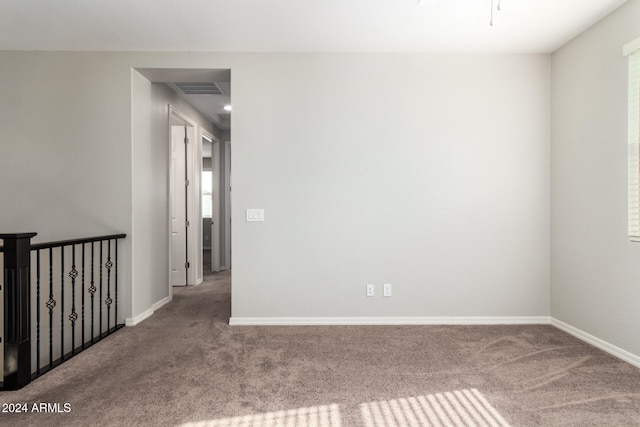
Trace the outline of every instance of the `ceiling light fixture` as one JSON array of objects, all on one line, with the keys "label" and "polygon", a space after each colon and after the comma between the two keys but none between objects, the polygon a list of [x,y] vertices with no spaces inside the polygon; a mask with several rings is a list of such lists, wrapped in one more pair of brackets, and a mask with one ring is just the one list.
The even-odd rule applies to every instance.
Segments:
[{"label": "ceiling light fixture", "polygon": [[[440,0],[417,0],[417,4],[427,6],[434,5],[440,2]],[[490,5],[490,23],[489,21],[490,26],[494,26],[494,5],[496,0],[491,0]],[[495,8],[497,11],[501,11],[501,0],[497,0],[497,7]]]},{"label": "ceiling light fixture", "polygon": [[230,112],[232,110],[232,106],[228,104],[226,105],[224,105],[223,109],[226,111]]},{"label": "ceiling light fixture", "polygon": [[[490,26],[494,26],[493,20],[494,16],[494,0],[491,0],[491,7],[490,22]],[[501,0],[497,0],[497,5],[496,9],[497,11],[501,11]]]}]

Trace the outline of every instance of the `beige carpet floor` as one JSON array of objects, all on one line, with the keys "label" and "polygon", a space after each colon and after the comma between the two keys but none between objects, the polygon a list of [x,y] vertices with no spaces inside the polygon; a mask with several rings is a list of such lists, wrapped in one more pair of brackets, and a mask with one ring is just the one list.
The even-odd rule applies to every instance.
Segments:
[{"label": "beige carpet floor", "polygon": [[[177,290],[173,301],[136,327],[124,328],[17,392],[0,392],[3,409],[10,403],[27,403],[28,413],[0,413],[0,426],[230,426],[244,427],[291,426],[349,426],[378,427],[411,425],[564,426],[640,426],[640,370],[570,336],[551,326],[316,326],[228,327],[230,311],[230,275],[224,273],[207,276],[204,285]],[[33,403],[60,403],[60,412],[33,412]]]}]

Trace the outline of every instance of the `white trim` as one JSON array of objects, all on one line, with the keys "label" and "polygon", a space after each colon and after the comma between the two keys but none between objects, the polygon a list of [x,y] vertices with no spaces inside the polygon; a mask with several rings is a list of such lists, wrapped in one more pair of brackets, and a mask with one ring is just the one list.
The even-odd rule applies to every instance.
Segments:
[{"label": "white trim", "polygon": [[194,276],[195,285],[203,279],[203,241],[202,200],[201,196],[202,192],[202,159],[202,133],[203,129],[199,127],[194,135],[195,149],[193,153],[193,172],[191,178],[193,187],[193,211],[194,223],[197,218],[196,230],[195,253],[198,256],[194,260],[195,265]]},{"label": "white trim", "polygon": [[220,201],[221,179],[221,169],[222,163],[220,159],[220,154],[221,144],[219,140],[212,136],[211,139],[212,150],[211,148],[212,172],[212,212],[211,221],[212,221],[210,246],[211,254],[211,270],[207,273],[220,271],[221,255],[221,205]]},{"label": "white trim", "polygon": [[172,301],[172,297],[168,296],[157,302],[152,305],[152,309],[154,312],[161,308],[165,305]]},{"label": "white trim", "polygon": [[640,49],[640,38],[638,38],[628,43],[623,46],[623,53],[626,57],[627,56]]},{"label": "white trim", "polygon": [[132,318],[125,318],[125,325],[129,327],[130,326],[134,326],[140,323],[148,318],[153,315],[155,311],[156,311],[168,303],[172,300],[171,296],[168,296],[153,304],[152,307],[140,314]]},{"label": "white trim", "polygon": [[169,112],[170,116],[173,116],[183,122],[182,124],[194,127],[194,128],[197,127],[197,123],[186,114],[171,104],[168,104]]},{"label": "white trim", "polygon": [[225,188],[223,190],[223,195],[220,196],[225,198],[225,217],[224,221],[225,243],[225,264],[229,270],[232,268],[232,258],[231,260],[232,252],[231,246],[232,232],[231,218],[232,213],[231,206],[231,189],[232,185],[231,180],[231,168],[232,164],[231,149],[231,141],[224,141],[224,152],[225,158],[223,159],[224,163]]},{"label": "white trim", "polygon": [[149,309],[138,315],[132,318],[126,318],[125,323],[126,327],[134,326],[145,320],[151,316],[154,312],[153,308],[149,308]]},{"label": "white trim", "polygon": [[555,318],[551,318],[551,324],[561,330],[612,355],[639,368],[640,366],[640,357],[598,338],[579,329],[569,325]]},{"label": "white trim", "polygon": [[550,317],[546,316],[500,317],[450,317],[236,317],[230,317],[229,325],[233,326],[244,325],[489,325],[508,324],[512,325],[529,324],[550,324]]},{"label": "white trim", "polygon": [[628,235],[632,238],[640,238],[640,122],[639,118],[640,112],[640,51],[636,50],[628,56],[628,168]]},{"label": "white trim", "polygon": [[[168,218],[169,253],[168,278],[172,277],[171,271],[172,259],[171,230],[173,183],[174,178],[171,167],[172,155],[172,142],[171,127],[177,123],[186,127],[189,139],[195,141],[195,145],[190,143],[186,148],[187,172],[189,181],[194,183],[187,191],[187,205],[188,217],[185,219],[197,226],[188,228],[187,233],[188,248],[187,253],[187,259],[194,267],[188,270],[187,285],[195,283],[198,279],[198,274],[202,264],[202,251],[199,245],[201,237],[201,215],[199,190],[200,178],[196,179],[194,170],[198,160],[197,156],[201,151],[201,142],[198,124],[187,115],[171,104],[167,104],[168,110],[168,148],[169,152],[168,159],[168,172],[167,192],[168,204],[167,208]],[[168,285],[170,298],[173,294],[173,287],[170,279]]]},{"label": "white trim", "polygon": [[187,175],[190,183],[187,189],[187,200],[188,210],[187,221],[195,226],[190,225],[187,230],[188,236],[188,256],[187,260],[190,264],[188,271],[189,282],[187,285],[197,283],[198,279],[202,274],[202,249],[200,243],[202,235],[202,223],[201,216],[200,195],[201,191],[200,187],[201,177],[197,169],[201,170],[201,166],[202,158],[201,153],[202,141],[200,137],[199,128],[195,121],[195,125],[191,127],[187,126],[187,133],[190,142],[187,147]]}]

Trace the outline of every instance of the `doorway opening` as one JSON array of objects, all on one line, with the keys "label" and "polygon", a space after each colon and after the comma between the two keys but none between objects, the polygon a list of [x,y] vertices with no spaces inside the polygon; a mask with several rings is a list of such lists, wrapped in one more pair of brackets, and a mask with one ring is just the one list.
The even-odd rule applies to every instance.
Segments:
[{"label": "doorway opening", "polygon": [[221,271],[221,240],[220,236],[221,232],[220,211],[220,180],[221,176],[220,172],[220,142],[209,133],[202,130],[202,157],[201,190],[202,221],[203,275]]},{"label": "doorway opening", "polygon": [[201,185],[202,227],[203,271],[204,275],[231,269],[231,246],[230,211],[231,190],[230,179],[231,175],[230,166],[230,141],[222,142],[206,131],[202,131],[202,156]]},{"label": "doorway opening", "polygon": [[[230,212],[230,202],[228,173],[230,162],[226,161],[230,148],[230,139],[231,69],[161,68],[134,68],[137,72],[149,81],[150,86],[140,85],[141,112],[147,114],[151,124],[151,136],[168,135],[160,138],[168,155],[167,166],[158,176],[166,174],[167,196],[168,265],[168,301],[173,298],[174,286],[198,285],[205,279],[203,274],[230,269]],[[157,286],[167,286],[166,282]]]}]

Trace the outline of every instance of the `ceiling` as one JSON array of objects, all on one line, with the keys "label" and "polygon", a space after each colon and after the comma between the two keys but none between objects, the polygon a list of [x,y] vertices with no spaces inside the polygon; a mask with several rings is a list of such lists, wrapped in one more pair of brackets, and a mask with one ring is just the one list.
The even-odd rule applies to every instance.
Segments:
[{"label": "ceiling", "polygon": [[[550,53],[628,0],[419,0],[179,0],[115,0],[103,1],[71,0],[0,0],[0,50],[157,51],[266,52],[345,52],[546,53]],[[223,110],[223,106],[230,103],[230,70],[138,69],[149,81],[167,84],[221,129],[230,129],[230,113]],[[224,92],[220,95],[186,95],[175,86],[177,82],[215,82]],[[493,9],[493,26],[489,25]]]},{"label": "ceiling", "polygon": [[553,51],[628,0],[501,0],[501,11],[494,12],[494,26],[489,25],[492,1],[496,6],[499,0],[422,0],[419,6],[416,0],[122,0],[97,1],[76,0],[0,0],[0,50],[185,51],[254,52],[446,52],[547,53]]},{"label": "ceiling", "polygon": [[[211,121],[220,129],[225,130],[230,130],[230,112],[224,110],[224,105],[231,105],[231,71],[228,69],[182,69],[160,68],[136,68],[137,71],[153,83],[165,83],[180,96],[184,99]],[[175,83],[215,83],[218,88],[221,89],[222,94],[186,94],[177,87]]]}]

